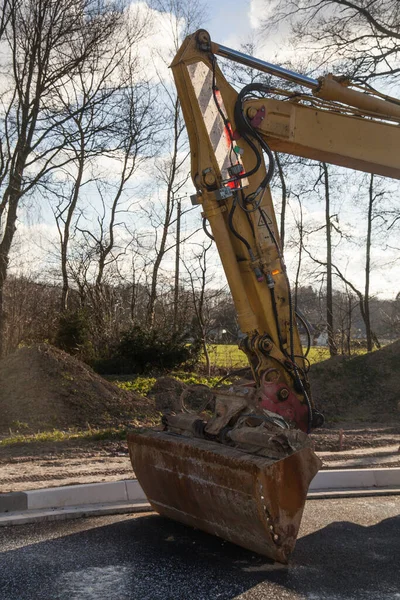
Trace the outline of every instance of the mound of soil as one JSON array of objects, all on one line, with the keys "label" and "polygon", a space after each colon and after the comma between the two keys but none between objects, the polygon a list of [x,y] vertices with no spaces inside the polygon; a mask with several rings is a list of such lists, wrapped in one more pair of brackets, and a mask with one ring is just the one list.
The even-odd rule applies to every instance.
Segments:
[{"label": "mound of soil", "polygon": [[374,352],[350,358],[338,356],[319,363],[312,365],[309,375],[313,396],[319,409],[324,413],[327,421],[331,423],[342,419],[369,422],[400,422],[400,340]]},{"label": "mound of soil", "polygon": [[24,428],[41,431],[56,428],[62,429],[74,427],[103,427],[127,423],[135,418],[141,419],[155,415],[154,402],[131,392],[122,390],[98,375],[87,365],[66,353],[50,345],[43,344],[35,346],[21,348],[0,361],[0,433],[7,433],[10,427],[13,430]]}]

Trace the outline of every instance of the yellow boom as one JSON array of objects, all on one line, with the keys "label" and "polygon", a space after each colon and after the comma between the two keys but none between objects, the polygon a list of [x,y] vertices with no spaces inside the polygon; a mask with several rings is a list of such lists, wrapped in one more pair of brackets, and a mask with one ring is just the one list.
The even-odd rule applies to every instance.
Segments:
[{"label": "yellow boom", "polygon": [[[200,204],[218,249],[235,305],[241,330],[245,336],[240,346],[248,356],[254,380],[215,391],[213,412],[189,413],[177,398],[175,411],[163,416],[164,429],[129,435],[128,442],[134,470],[153,508],[162,514],[219,536],[282,562],[287,562],[295,543],[309,484],[321,464],[313,452],[307,433],[324,422],[312,401],[274,210],[268,185],[273,173],[273,150],[332,163],[400,179],[400,102],[380,95],[362,92],[331,76],[314,80],[211,42],[208,32],[201,30],[186,39],[171,65],[188,132],[191,154],[191,173],[196,192],[193,202]],[[226,80],[216,62],[216,54],[300,85],[296,92],[260,84],[250,84],[238,93]]]}]

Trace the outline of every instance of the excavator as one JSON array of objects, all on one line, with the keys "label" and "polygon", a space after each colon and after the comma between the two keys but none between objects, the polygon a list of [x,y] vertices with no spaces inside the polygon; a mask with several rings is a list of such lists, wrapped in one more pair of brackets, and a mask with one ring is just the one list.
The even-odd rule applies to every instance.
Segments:
[{"label": "excavator", "polygon": [[[305,322],[297,311],[291,293],[269,186],[274,170],[274,151],[285,153],[400,179],[400,101],[375,90],[329,74],[318,79],[302,75],[212,42],[207,31],[199,30],[184,41],[171,66],[189,137],[192,179],[196,190],[191,202],[201,205],[204,230],[215,242],[231,292],[243,336],[238,347],[247,355],[253,379],[215,389],[212,402],[196,411],[189,408],[182,397],[162,416],[162,427],[128,434],[128,446],[134,471],[153,509],[162,515],[217,536],[282,563],[287,563],[294,548],[310,483],[322,464],[313,451],[310,432],[323,424],[323,416],[315,407],[307,377],[309,365],[300,342],[298,320]],[[227,81],[217,63],[217,56],[268,74],[270,82],[282,80],[290,83],[279,87],[274,83],[251,83],[238,92]]]}]

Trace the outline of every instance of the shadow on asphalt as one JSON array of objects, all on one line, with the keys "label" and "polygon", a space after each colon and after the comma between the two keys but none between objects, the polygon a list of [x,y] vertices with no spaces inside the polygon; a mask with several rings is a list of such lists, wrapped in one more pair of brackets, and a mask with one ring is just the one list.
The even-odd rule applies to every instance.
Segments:
[{"label": "shadow on asphalt", "polygon": [[337,522],[299,539],[289,568],[276,565],[259,556],[217,538],[158,516],[153,515],[119,521],[68,535],[68,522],[45,524],[46,531],[65,530],[66,535],[49,541],[37,541],[21,548],[0,553],[0,600],[50,599],[54,600],[123,599],[152,600],[232,600],[242,593],[246,599],[290,598],[289,591],[295,592],[294,597],[338,599],[365,598],[388,600],[400,597],[400,517],[389,518],[367,528],[348,522]]}]

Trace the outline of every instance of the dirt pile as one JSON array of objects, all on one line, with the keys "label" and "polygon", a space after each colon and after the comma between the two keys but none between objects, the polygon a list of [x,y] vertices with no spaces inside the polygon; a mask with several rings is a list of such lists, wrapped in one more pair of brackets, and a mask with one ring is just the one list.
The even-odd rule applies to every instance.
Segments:
[{"label": "dirt pile", "polygon": [[371,353],[349,358],[338,356],[312,366],[309,374],[313,396],[318,406],[325,415],[328,422],[334,422],[341,419],[351,419],[356,421],[385,422],[400,422],[400,340]]},{"label": "dirt pile", "polygon": [[0,361],[0,433],[7,433],[10,428],[14,430],[24,428],[41,431],[54,428],[86,427],[88,423],[92,427],[113,426],[126,423],[135,418],[144,419],[155,415],[154,402],[131,392],[123,390],[99,376],[87,365],[60,350],[49,345],[41,345],[22,348]]}]

